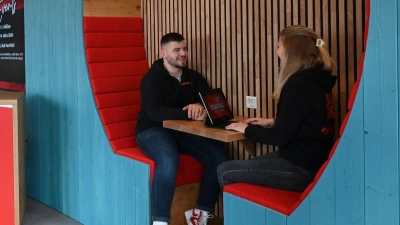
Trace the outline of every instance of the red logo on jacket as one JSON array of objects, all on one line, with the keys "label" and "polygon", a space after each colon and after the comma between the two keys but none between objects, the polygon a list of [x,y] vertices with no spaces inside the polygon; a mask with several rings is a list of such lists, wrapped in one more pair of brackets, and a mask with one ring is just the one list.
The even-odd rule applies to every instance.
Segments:
[{"label": "red logo on jacket", "polygon": [[328,122],[327,126],[324,126],[321,131],[322,133],[327,135],[333,132],[334,130],[334,125],[335,111],[333,103],[333,100],[332,93],[328,93],[325,95],[326,99],[327,116]]}]

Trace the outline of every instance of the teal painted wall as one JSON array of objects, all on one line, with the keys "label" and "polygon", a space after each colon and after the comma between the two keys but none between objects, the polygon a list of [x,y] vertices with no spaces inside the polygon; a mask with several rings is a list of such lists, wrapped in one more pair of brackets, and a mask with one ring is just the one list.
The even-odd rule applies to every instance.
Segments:
[{"label": "teal painted wall", "polygon": [[399,144],[400,131],[399,114],[400,84],[399,80],[400,70],[399,58],[400,54],[400,41],[399,36],[400,30],[400,3],[396,0],[371,0],[371,11],[366,55],[362,78],[355,102],[347,126],[336,151],[320,180],[307,198],[289,217],[228,194],[224,194],[225,208],[228,213],[225,218],[225,223],[231,225],[258,225],[267,224],[278,225],[282,224],[289,225],[324,225],[335,224],[339,225],[350,224],[355,225],[359,224],[372,225],[382,224],[389,225],[400,225],[399,212],[399,193],[400,189],[399,182]]},{"label": "teal painted wall", "polygon": [[82,22],[83,16],[83,0],[30,0],[25,2],[26,75],[27,99],[27,122],[28,152],[27,159],[28,195],[87,225],[137,224],[149,224],[149,166],[114,154],[108,142],[97,113],[91,91],[85,59]]},{"label": "teal painted wall", "polygon": [[[28,150],[27,172],[28,182],[28,195],[58,210],[87,225],[116,224],[130,224],[141,225],[149,224],[149,166],[113,154],[107,140],[96,111],[90,88],[84,54],[82,20],[82,0],[30,0],[25,2],[26,66]],[[400,7],[397,0],[371,0],[371,12],[366,56],[363,76],[349,122],[336,152],[321,179],[312,192],[292,215],[288,217],[227,194],[225,196],[227,212],[225,219],[227,225],[287,224],[291,225],[312,224],[366,224],[370,225],[383,224],[399,224],[399,96],[399,37]]]}]

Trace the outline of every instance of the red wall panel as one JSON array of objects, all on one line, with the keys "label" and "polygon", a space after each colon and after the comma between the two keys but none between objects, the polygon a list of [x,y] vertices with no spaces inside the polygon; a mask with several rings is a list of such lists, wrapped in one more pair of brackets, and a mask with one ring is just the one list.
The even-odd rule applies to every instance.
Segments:
[{"label": "red wall panel", "polygon": [[0,106],[0,188],[0,224],[5,225],[9,225],[14,224],[14,185],[13,152],[13,123],[12,108]]}]

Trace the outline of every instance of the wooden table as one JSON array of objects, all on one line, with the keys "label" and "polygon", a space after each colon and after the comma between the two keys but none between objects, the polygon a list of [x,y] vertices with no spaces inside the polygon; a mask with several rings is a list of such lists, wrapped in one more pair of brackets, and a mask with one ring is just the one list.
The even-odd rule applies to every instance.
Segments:
[{"label": "wooden table", "polygon": [[[233,131],[214,128],[206,127],[204,125],[204,121],[186,120],[164,120],[163,123],[163,127],[175,130],[193,134],[213,139],[220,141],[225,142],[239,141],[244,147],[249,154],[254,157],[255,155],[255,149],[254,142],[248,139],[240,132]],[[233,120],[238,122],[243,121],[248,117],[236,116]]]}]

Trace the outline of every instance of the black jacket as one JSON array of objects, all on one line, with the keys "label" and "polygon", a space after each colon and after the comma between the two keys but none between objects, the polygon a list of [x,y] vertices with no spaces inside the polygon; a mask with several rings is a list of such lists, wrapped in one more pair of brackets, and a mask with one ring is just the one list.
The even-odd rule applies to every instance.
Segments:
[{"label": "black jacket", "polygon": [[336,76],[332,76],[330,72],[324,71],[319,67],[299,71],[292,75],[282,89],[280,99],[278,103],[275,124],[272,128],[265,128],[260,126],[250,125],[245,129],[245,136],[257,142],[279,146],[280,155],[294,163],[296,165],[312,171],[317,171],[326,160],[333,145],[333,138],[335,117],[334,108],[332,100],[332,89],[336,81]]},{"label": "black jacket", "polygon": [[149,70],[142,80],[140,85],[141,103],[141,110],[139,111],[136,129],[137,134],[149,128],[156,126],[162,126],[162,120],[183,119],[188,119],[187,112],[181,109],[189,104],[200,102],[198,91],[210,88],[205,79],[196,71],[186,68],[183,69],[180,83],[177,78],[170,75],[163,65],[163,60],[159,59],[154,62]]}]

